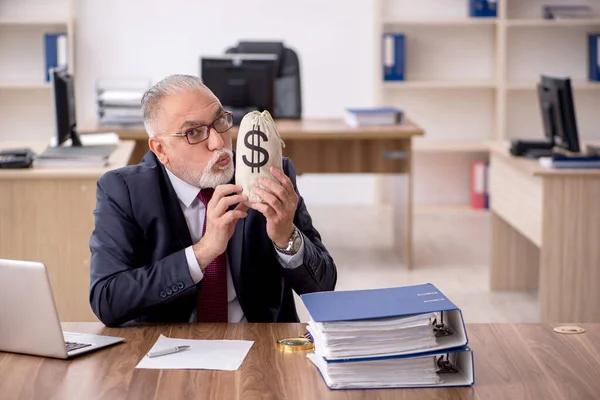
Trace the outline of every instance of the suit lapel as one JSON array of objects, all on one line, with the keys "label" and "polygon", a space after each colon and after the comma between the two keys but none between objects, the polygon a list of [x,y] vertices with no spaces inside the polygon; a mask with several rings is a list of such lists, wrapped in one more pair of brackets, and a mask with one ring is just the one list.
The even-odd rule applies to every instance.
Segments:
[{"label": "suit lapel", "polygon": [[188,229],[187,224],[176,193],[170,181],[165,168],[155,157],[153,153],[149,152],[145,157],[152,157],[159,171],[161,190],[163,207],[168,220],[170,229],[177,239],[183,249],[192,245],[192,240]]},{"label": "suit lapel", "polygon": [[236,292],[236,294],[243,308],[243,302],[241,287],[241,268],[243,252],[243,239],[244,235],[245,219],[240,219],[237,223],[232,237],[229,241],[227,249],[227,253],[229,261],[232,279]]},{"label": "suit lapel", "polygon": [[[232,279],[240,305],[242,305],[241,293],[241,268],[243,253],[244,232],[246,219],[245,218],[238,221],[235,228],[234,233],[228,244],[227,253],[229,261]],[[236,156],[234,150],[233,155],[234,169],[235,171]],[[235,172],[229,184],[235,184]],[[234,209],[236,205],[232,205],[229,209]]]}]

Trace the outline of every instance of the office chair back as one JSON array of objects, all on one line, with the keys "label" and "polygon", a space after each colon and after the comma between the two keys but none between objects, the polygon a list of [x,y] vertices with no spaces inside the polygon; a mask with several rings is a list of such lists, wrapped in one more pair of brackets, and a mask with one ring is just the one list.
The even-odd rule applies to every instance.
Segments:
[{"label": "office chair back", "polygon": [[226,50],[226,53],[269,54],[276,54],[278,58],[276,64],[277,75],[275,83],[275,109],[273,110],[276,118],[286,118],[297,119],[301,118],[302,112],[301,79],[299,57],[295,51],[284,46],[282,42],[250,41],[240,41],[236,46]]}]

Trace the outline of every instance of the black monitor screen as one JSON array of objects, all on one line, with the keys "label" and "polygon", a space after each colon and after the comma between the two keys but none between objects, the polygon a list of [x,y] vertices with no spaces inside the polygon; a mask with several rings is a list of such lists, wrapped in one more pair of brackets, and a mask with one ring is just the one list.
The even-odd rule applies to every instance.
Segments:
[{"label": "black monitor screen", "polygon": [[558,78],[546,76],[542,76],[538,86],[538,95],[545,136],[556,146],[575,153],[579,152],[580,150],[574,103],[571,88],[571,83],[569,78]]},{"label": "black monitor screen", "polygon": [[234,112],[234,119],[237,124],[244,114],[253,110],[268,110],[275,118],[274,98],[276,71],[276,56],[263,54],[228,54],[220,57],[201,57],[201,77],[205,84],[220,100],[224,108]]},{"label": "black monitor screen", "polygon": [[80,145],[76,132],[76,115],[75,106],[74,83],[73,76],[68,73],[66,67],[53,69],[51,74],[55,115],[57,146],[59,146],[71,138],[74,146]]}]

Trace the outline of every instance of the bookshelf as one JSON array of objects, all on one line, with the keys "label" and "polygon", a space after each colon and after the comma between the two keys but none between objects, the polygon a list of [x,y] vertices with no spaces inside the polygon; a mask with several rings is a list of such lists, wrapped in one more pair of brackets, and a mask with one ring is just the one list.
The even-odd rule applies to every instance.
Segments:
[{"label": "bookshelf", "polygon": [[600,18],[596,19],[575,19],[555,20],[533,19],[523,19],[505,20],[504,23],[507,27],[528,27],[532,28],[541,27],[562,27],[585,26],[593,26],[597,27],[600,26]]},{"label": "bookshelf", "polygon": [[0,66],[0,141],[49,140],[54,133],[54,120],[51,88],[51,84],[45,81],[44,34],[50,33],[67,32],[69,70],[73,72],[74,60],[73,47],[75,12],[75,0],[1,0],[0,5]]},{"label": "bookshelf", "polygon": [[384,82],[384,87],[387,89],[394,89],[398,90],[407,89],[458,89],[462,88],[475,89],[495,89],[496,85],[494,81],[490,80],[489,81],[461,80],[449,80],[445,81],[441,80],[415,80],[411,81],[388,81]]},{"label": "bookshelf", "polygon": [[[377,0],[375,8],[376,49],[375,90],[378,105],[395,106],[404,109],[409,117],[425,129],[426,137],[414,142],[415,204],[441,211],[465,207],[469,201],[470,162],[488,159],[489,143],[516,138],[542,139],[543,133],[537,97],[536,84],[541,74],[571,77],[580,138],[584,140],[600,139],[600,115],[597,111],[600,100],[600,83],[587,81],[587,33],[600,32],[600,4],[594,0],[582,0],[577,3],[590,4],[598,16],[590,19],[542,20],[542,5],[562,2],[557,0],[497,0],[497,18],[469,18],[467,0],[423,0],[416,2],[409,0]],[[405,81],[383,81],[381,69],[381,36],[384,32],[397,32],[405,34]]]}]

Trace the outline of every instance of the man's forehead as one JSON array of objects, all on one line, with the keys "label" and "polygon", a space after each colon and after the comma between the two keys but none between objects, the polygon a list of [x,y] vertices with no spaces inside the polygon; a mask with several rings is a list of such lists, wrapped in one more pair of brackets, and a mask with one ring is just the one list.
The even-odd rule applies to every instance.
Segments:
[{"label": "man's forehead", "polygon": [[222,107],[218,99],[213,95],[204,91],[197,91],[193,92],[185,92],[169,96],[164,99],[162,108],[163,116],[169,120],[169,124],[174,124],[178,125],[187,120],[197,120],[198,122],[211,123],[216,115],[222,111]]}]

